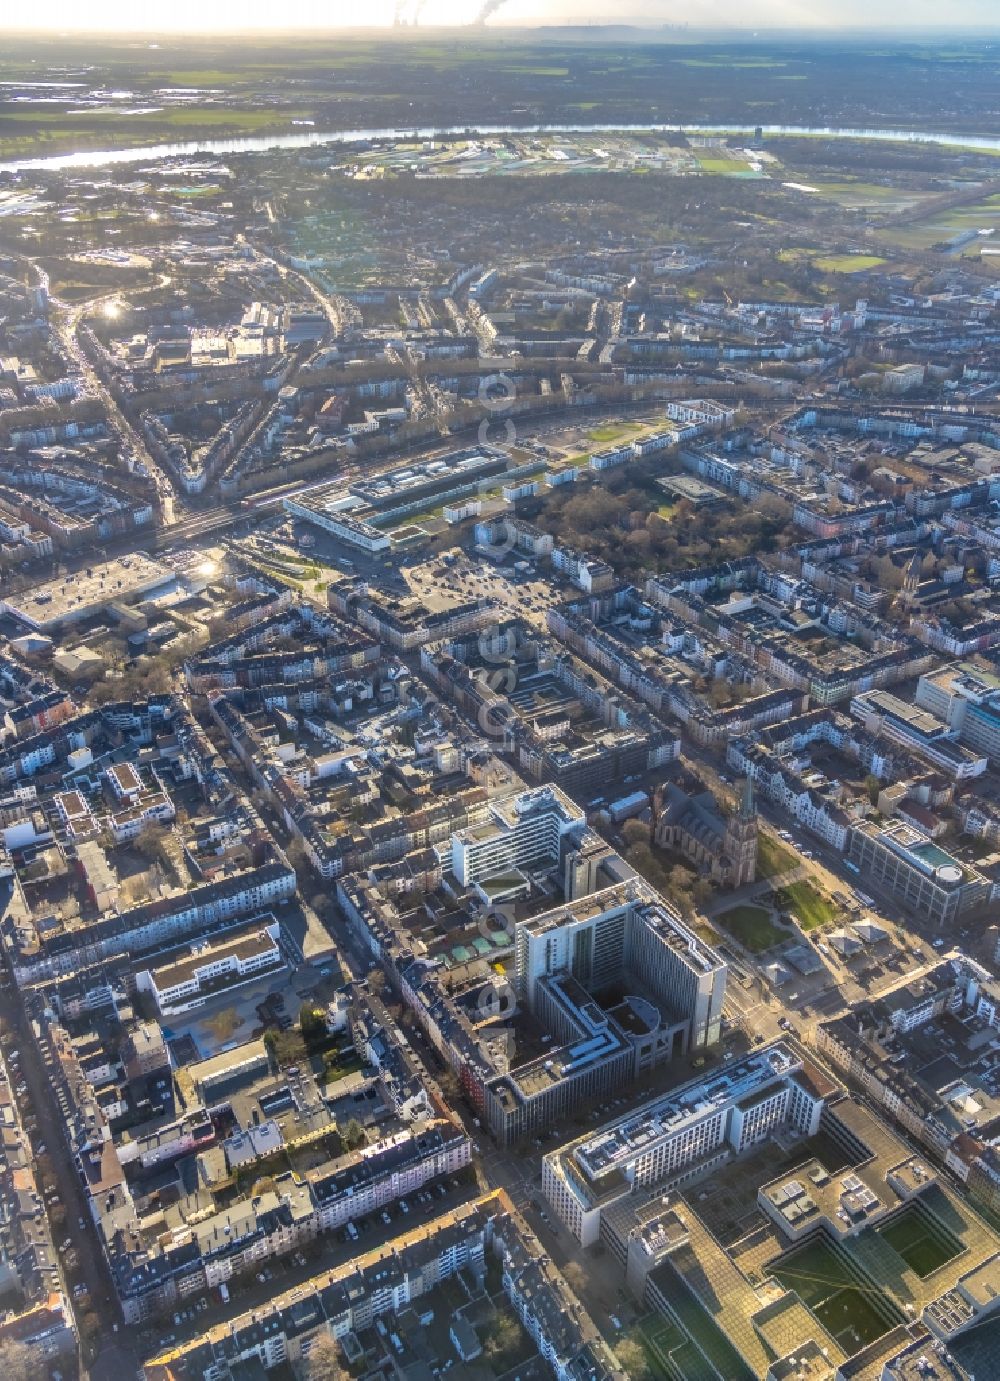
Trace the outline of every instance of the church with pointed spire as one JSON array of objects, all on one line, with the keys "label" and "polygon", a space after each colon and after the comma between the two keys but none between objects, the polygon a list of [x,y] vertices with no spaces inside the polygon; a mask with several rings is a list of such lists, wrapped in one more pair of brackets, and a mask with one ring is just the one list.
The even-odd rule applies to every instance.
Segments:
[{"label": "church with pointed spire", "polygon": [[759,829],[758,818],[751,777],[747,777],[743,780],[738,810],[729,817],[726,826],[723,849],[730,868],[730,885],[734,888],[745,886],[756,880]]},{"label": "church with pointed spire", "polygon": [[677,850],[724,888],[735,890],[756,880],[758,841],[758,819],[751,780],[746,779],[743,784],[738,808],[726,819],[719,813],[714,796],[708,791],[689,793],[673,782],[664,783],[656,794],[654,838],[660,846]]}]

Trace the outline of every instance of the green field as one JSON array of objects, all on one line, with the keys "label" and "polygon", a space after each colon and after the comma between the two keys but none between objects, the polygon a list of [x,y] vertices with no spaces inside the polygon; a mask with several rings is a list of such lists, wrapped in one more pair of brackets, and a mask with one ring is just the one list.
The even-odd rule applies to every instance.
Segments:
[{"label": "green field", "polygon": [[138,114],[114,111],[90,110],[74,120],[64,110],[40,111],[36,108],[24,111],[5,112],[0,121],[0,157],[45,156],[67,150],[143,146],[177,138],[250,137],[267,133],[292,133],[292,120],[311,112],[285,108],[254,109],[195,104],[187,106]]},{"label": "green field", "polygon": [[755,59],[750,58],[742,59],[735,59],[727,54],[716,59],[680,59],[680,64],[687,67],[704,68],[717,68],[721,66],[725,68],[778,68],[786,66],[787,62],[765,58]]},{"label": "green field", "polygon": [[883,214],[902,211],[917,207],[926,194],[907,189],[849,180],[840,182],[822,181],[803,174],[801,180],[814,187],[818,196],[828,198],[847,208],[858,208],[869,207]]},{"label": "green field", "polygon": [[917,1205],[912,1205],[908,1210],[878,1231],[883,1239],[905,1262],[914,1273],[922,1279],[927,1277],[961,1252],[961,1245],[940,1224],[930,1221]]},{"label": "green field", "polygon": [[806,881],[801,881],[779,890],[775,895],[776,905],[791,912],[803,930],[808,931],[827,924],[837,916],[837,908],[810,883]]},{"label": "green field", "polygon": [[792,870],[800,864],[800,859],[790,850],[781,845],[769,835],[761,832],[758,839],[757,872],[759,877],[768,878],[779,876]]},{"label": "green field", "polygon": [[749,166],[744,160],[721,157],[706,157],[698,156],[697,160],[703,172],[715,175],[725,175],[737,173],[746,173],[750,171]]},{"label": "green field", "polygon": [[786,1288],[796,1291],[805,1304],[848,1354],[854,1353],[888,1331],[892,1324],[889,1319],[889,1307],[886,1298],[872,1288],[861,1287],[854,1282],[828,1242],[818,1239],[789,1254],[774,1270],[774,1275]]},{"label": "green field", "polygon": [[762,908],[743,904],[719,914],[716,918],[744,947],[755,953],[760,953],[787,939],[789,935],[773,923],[768,912]]},{"label": "green field", "polygon": [[645,1355],[647,1381],[718,1381],[718,1374],[708,1363],[691,1340],[686,1337],[682,1330],[665,1318],[657,1315],[648,1317],[639,1324],[633,1336]]},{"label": "green field", "polygon": [[[752,1381],[752,1373],[712,1315],[702,1304],[686,1279],[669,1261],[660,1268],[664,1292],[681,1326],[695,1346],[689,1355],[698,1369],[684,1371],[684,1381],[706,1381],[713,1376],[712,1366],[717,1377],[725,1377],[727,1381]],[[711,1366],[706,1365],[706,1357]]]},{"label": "green field", "polygon": [[850,273],[868,270],[881,266],[887,261],[882,257],[873,255],[849,254],[818,257],[812,260],[814,266],[822,272],[839,273]]},{"label": "green field", "polygon": [[[635,432],[642,429],[642,424],[636,423],[615,424],[598,428],[588,434],[588,440],[597,445],[609,445],[631,439]],[[581,461],[587,457],[580,457]]]},{"label": "green field", "polygon": [[877,255],[854,254],[824,255],[803,247],[789,247],[778,252],[778,261],[788,263],[799,263],[806,260],[821,272],[836,273],[849,273],[863,271],[878,267],[886,262],[885,258]]},{"label": "green field", "polygon": [[[953,207],[924,218],[919,215],[919,207],[915,208],[913,218],[908,223],[887,229],[884,234],[904,247],[919,249],[927,248],[934,244],[946,242],[954,236],[966,231],[996,228],[1000,221],[1000,197],[994,196],[980,202]],[[972,241],[958,250],[959,254],[974,254],[979,245],[977,241]]]}]

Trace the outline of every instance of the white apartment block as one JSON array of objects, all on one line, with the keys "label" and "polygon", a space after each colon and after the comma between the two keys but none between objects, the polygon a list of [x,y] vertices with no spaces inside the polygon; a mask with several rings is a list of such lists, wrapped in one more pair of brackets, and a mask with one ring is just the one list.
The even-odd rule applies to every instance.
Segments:
[{"label": "white apartment block", "polygon": [[279,942],[280,924],[272,916],[267,923],[241,929],[238,934],[222,937],[217,943],[207,942],[192,949],[189,954],[168,964],[140,972],[136,977],[137,988],[151,994],[160,1013],[183,1011],[200,1003],[221,989],[235,986],[261,973],[274,971],[282,966],[283,958]]}]

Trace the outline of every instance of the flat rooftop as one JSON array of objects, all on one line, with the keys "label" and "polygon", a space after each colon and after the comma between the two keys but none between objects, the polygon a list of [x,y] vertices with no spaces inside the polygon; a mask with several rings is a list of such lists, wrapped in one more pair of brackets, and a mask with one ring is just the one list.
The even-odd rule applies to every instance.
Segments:
[{"label": "flat rooftop", "polygon": [[791,1074],[800,1067],[800,1061],[779,1041],[702,1080],[693,1081],[643,1106],[606,1127],[576,1146],[570,1154],[591,1182],[623,1166],[652,1147],[657,1141],[674,1136],[685,1127],[701,1121],[714,1110],[750,1097],[761,1088]]},{"label": "flat rooftop", "polygon": [[252,929],[222,940],[216,944],[207,944],[198,949],[191,950],[187,956],[153,970],[152,977],[157,989],[161,992],[188,981],[207,965],[230,959],[244,960],[276,950],[276,943],[264,926],[258,925]]},{"label": "flat rooftop", "polygon": [[3,608],[32,627],[54,626],[62,622],[81,618],[113,602],[125,600],[167,583],[175,578],[175,573],[169,568],[140,553],[133,553],[56,579],[4,600]]}]

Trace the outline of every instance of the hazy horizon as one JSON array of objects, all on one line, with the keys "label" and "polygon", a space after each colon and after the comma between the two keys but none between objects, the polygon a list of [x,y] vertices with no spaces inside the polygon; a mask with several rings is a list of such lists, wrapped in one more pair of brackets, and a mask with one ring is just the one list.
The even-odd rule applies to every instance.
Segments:
[{"label": "hazy horizon", "polygon": [[572,24],[623,25],[648,28],[683,26],[689,31],[735,31],[749,34],[755,29],[826,33],[875,32],[911,39],[916,32],[1000,31],[995,0],[958,0],[944,18],[937,0],[913,0],[903,11],[893,0],[693,0],[682,6],[674,0],[653,0],[637,13],[617,13],[602,0],[489,0],[485,6],[477,0],[375,0],[364,25],[357,23],[357,6],[346,0],[286,0],[277,16],[271,0],[155,0],[137,17],[134,0],[85,0],[83,14],[78,0],[36,0],[31,11],[31,24],[25,24],[23,11],[0,17],[0,30],[13,33],[54,32],[78,33],[97,32],[160,34],[322,31],[391,27],[397,14],[407,24],[419,8],[420,27],[473,25],[485,7],[492,28]]}]

